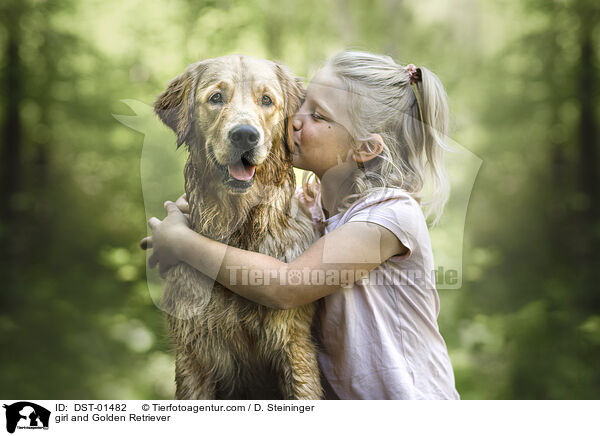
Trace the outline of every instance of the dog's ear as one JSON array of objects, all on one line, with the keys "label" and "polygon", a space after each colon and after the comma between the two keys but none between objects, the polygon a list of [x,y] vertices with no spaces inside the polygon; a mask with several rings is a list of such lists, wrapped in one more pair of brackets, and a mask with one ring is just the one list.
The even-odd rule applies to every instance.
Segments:
[{"label": "dog's ear", "polygon": [[278,62],[275,62],[276,73],[282,88],[284,96],[284,145],[289,152],[290,148],[288,138],[290,134],[288,129],[291,128],[292,118],[299,108],[305,96],[305,89],[301,79],[293,75],[289,69],[284,65]]},{"label": "dog's ear", "polygon": [[154,110],[161,120],[177,134],[177,148],[191,139],[190,134],[193,130],[193,125],[195,110],[195,94],[199,79],[206,68],[206,64],[201,61],[188,67],[184,72],[169,83],[166,90],[159,96],[154,104]]}]

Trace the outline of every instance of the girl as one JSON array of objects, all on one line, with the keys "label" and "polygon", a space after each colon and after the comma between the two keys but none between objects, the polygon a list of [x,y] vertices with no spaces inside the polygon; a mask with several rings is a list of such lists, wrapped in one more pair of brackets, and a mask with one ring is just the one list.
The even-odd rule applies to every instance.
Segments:
[{"label": "girl", "polygon": [[[320,365],[327,382],[325,386],[328,398],[357,399],[459,399],[446,346],[438,328],[439,298],[435,288],[433,256],[425,217],[419,206],[426,176],[430,174],[434,183],[427,211],[438,219],[448,195],[442,160],[448,113],[445,92],[438,78],[426,68],[400,67],[390,57],[360,52],[341,52],[330,59],[311,81],[303,104],[293,119],[293,165],[313,172],[317,180],[305,179],[300,197],[310,209],[314,220],[324,235],[299,257],[287,264],[269,256],[224,245],[194,232],[187,227],[185,198],[165,203],[168,215],[163,221],[153,218],[148,222],[153,234],[142,241],[142,246],[154,247],[149,266],[160,264],[161,271],[182,260],[208,275],[214,268],[214,259],[223,259],[215,279],[234,292],[259,304],[282,309],[292,308],[323,299],[319,313],[321,338]],[[243,267],[249,271],[278,272],[263,282],[243,283],[230,272]],[[284,280],[290,273],[306,273],[301,280]]]}]

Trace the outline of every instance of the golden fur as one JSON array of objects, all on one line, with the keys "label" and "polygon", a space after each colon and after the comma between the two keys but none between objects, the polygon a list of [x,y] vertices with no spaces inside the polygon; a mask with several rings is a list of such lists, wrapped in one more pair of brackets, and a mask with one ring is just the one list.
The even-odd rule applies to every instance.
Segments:
[{"label": "golden fur", "polygon": [[[185,168],[185,189],[190,207],[190,222],[195,231],[233,246],[266,254],[288,262],[303,252],[316,238],[310,219],[294,197],[295,181],[286,140],[287,122],[299,105],[304,88],[283,65],[244,56],[226,56],[194,63],[171,82],[155,103],[156,114],[177,134],[178,146],[187,143],[189,155]],[[176,350],[176,399],[317,399],[322,396],[315,347],[311,338],[311,326],[315,306],[307,305],[293,310],[277,310],[255,304],[238,296],[186,264],[179,264],[167,273],[164,297]],[[257,167],[252,186],[234,186],[228,183],[227,165],[241,157],[229,138],[230,129],[242,124],[254,127],[259,134],[258,144],[249,155]],[[213,104],[210,99],[217,91],[223,97],[223,104]],[[272,105],[260,104],[264,95],[268,95]]]}]

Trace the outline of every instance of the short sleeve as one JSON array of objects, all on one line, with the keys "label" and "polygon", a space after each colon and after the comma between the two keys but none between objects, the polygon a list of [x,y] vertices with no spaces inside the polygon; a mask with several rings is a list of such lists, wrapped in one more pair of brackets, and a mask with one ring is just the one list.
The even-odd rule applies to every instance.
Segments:
[{"label": "short sleeve", "polygon": [[402,191],[398,193],[374,198],[368,198],[357,206],[348,211],[348,216],[345,222],[367,222],[379,225],[391,231],[405,247],[409,250],[408,253],[402,256],[393,256],[392,259],[397,260],[403,260],[409,257],[418,245],[418,241],[422,237],[423,231],[427,232],[426,222],[420,207],[416,201]]}]

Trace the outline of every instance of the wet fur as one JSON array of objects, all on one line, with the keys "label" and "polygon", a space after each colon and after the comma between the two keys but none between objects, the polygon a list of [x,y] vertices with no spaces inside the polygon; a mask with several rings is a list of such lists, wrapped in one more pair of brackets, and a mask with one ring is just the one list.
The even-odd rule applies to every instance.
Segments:
[{"label": "wet fur", "polygon": [[[185,188],[190,208],[190,221],[195,231],[233,246],[270,255],[284,261],[290,261],[302,253],[316,238],[310,219],[294,197],[295,179],[286,142],[286,122],[299,105],[303,87],[285,67],[272,62],[239,56],[229,56],[200,62],[189,66],[183,74],[173,80],[155,102],[156,113],[177,135],[178,145],[187,144],[189,155],[185,168]],[[315,306],[309,305],[290,310],[278,310],[255,304],[236,295],[185,263],[170,269],[166,279],[164,302],[176,351],[176,399],[317,399],[322,397],[315,347],[311,338],[311,326]],[[256,154],[267,157],[256,169],[254,184],[245,194],[231,193],[223,183],[218,161],[229,152],[225,129],[240,120],[258,127],[264,140]],[[255,86],[265,77],[264,85],[274,96],[273,108],[256,107],[252,113],[252,90],[230,88]],[[232,102],[219,109],[207,103],[207,92],[221,80],[226,80]],[[233,99],[246,94],[236,105]]]}]

